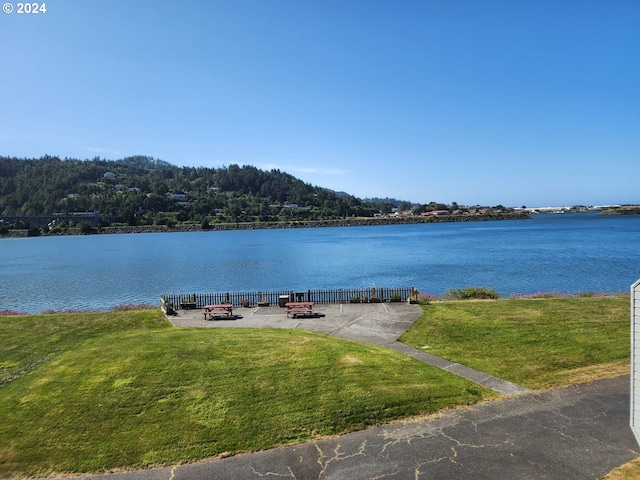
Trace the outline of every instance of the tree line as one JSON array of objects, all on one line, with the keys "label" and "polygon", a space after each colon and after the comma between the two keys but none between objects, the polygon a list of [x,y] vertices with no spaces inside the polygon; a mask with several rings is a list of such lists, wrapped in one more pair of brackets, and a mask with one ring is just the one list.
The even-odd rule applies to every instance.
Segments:
[{"label": "tree line", "polygon": [[221,168],[181,167],[145,156],[128,157],[121,160],[107,160],[97,157],[91,160],[81,160],[46,156],[38,159],[25,159],[0,157],[0,215],[7,216],[49,215],[54,213],[97,212],[105,223],[110,223],[109,219],[128,225],[167,225],[185,223],[269,222],[276,221],[334,219],[362,216],[371,216],[382,208],[378,202],[367,202],[353,196],[311,185],[277,169],[265,171],[252,166],[232,164]]},{"label": "tree line", "polygon": [[[31,229],[36,234],[39,226],[29,225],[29,216],[60,216],[61,220],[47,228],[61,229],[118,226],[157,226],[198,225],[205,229],[220,224],[323,221],[385,216],[399,211],[414,215],[435,210],[447,210],[455,215],[477,214],[474,208],[436,202],[417,204],[390,198],[361,199],[349,194],[311,185],[275,168],[267,172],[253,166],[233,164],[219,168],[175,166],[165,161],[146,156],[133,156],[114,161],[96,157],[90,160],[71,159],[52,156],[29,159],[0,156],[0,234],[6,234],[9,229]],[[100,219],[98,225],[84,225],[85,220],[74,221],[74,216],[84,212]],[[500,205],[488,210],[502,214],[511,210]]]}]

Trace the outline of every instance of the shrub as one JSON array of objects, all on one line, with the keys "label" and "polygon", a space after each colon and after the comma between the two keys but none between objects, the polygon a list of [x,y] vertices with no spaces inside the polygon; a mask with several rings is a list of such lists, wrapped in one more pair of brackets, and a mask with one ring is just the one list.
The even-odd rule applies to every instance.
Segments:
[{"label": "shrub", "polygon": [[490,289],[486,287],[467,287],[463,289],[449,289],[445,294],[445,298],[449,300],[458,300],[481,299],[496,299],[500,298],[500,294],[494,289]]},{"label": "shrub", "polygon": [[43,314],[51,315],[56,314],[69,314],[84,313],[88,313],[88,311],[77,309],[70,309],[60,310],[48,309],[41,312]]},{"label": "shrub", "polygon": [[510,296],[511,298],[524,299],[537,299],[560,298],[573,298],[574,295],[561,292],[538,292],[531,294],[514,294]]},{"label": "shrub", "polygon": [[78,230],[79,228],[80,233],[86,235],[94,233],[94,229],[91,224],[85,223],[79,223],[77,226]]},{"label": "shrub", "polygon": [[429,305],[431,301],[435,301],[439,298],[435,295],[426,293],[427,292],[419,292],[417,296],[419,305],[420,304],[427,305]]},{"label": "shrub", "polygon": [[110,307],[109,310],[112,311],[123,311],[140,309],[145,308],[155,308],[154,306],[148,303],[132,304],[134,303],[128,303],[126,304],[122,304]]}]

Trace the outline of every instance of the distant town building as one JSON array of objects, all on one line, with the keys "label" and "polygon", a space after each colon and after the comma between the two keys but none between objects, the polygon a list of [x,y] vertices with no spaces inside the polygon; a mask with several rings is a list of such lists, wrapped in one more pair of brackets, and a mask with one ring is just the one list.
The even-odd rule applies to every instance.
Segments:
[{"label": "distant town building", "polygon": [[434,210],[432,211],[427,212],[423,212],[419,215],[424,216],[447,216],[451,213],[447,210]]}]

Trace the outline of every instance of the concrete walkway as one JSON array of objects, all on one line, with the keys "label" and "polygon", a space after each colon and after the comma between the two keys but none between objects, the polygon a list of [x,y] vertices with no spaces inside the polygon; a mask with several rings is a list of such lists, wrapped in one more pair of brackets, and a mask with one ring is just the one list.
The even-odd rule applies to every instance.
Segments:
[{"label": "concrete walkway", "polygon": [[232,320],[204,320],[203,310],[179,310],[178,315],[167,317],[176,327],[201,327],[205,328],[226,327],[255,328],[287,328],[302,329],[362,342],[386,347],[484,386],[502,394],[515,394],[525,392],[525,388],[462,365],[441,358],[403,344],[397,340],[423,312],[421,306],[404,303],[381,303],[377,304],[338,304],[316,305],[314,317],[288,318],[284,309],[276,306],[264,307],[236,308],[233,313],[240,317]]}]

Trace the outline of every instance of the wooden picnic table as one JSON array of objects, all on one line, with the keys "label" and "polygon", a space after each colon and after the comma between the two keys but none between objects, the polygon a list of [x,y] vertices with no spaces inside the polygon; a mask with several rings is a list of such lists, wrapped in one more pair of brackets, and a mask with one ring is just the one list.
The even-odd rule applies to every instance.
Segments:
[{"label": "wooden picnic table", "polygon": [[206,321],[208,314],[211,320],[215,318],[215,317],[224,316],[228,318],[233,315],[233,304],[215,304],[213,305],[205,305],[203,314]]},{"label": "wooden picnic table", "polygon": [[312,314],[313,307],[314,303],[312,302],[289,302],[285,304],[287,317],[292,314],[294,318],[299,314],[308,315]]}]

